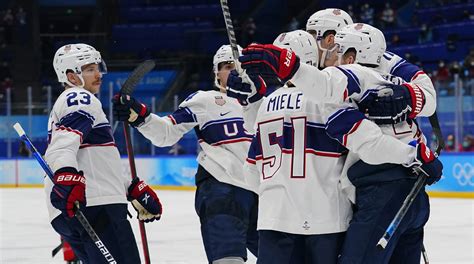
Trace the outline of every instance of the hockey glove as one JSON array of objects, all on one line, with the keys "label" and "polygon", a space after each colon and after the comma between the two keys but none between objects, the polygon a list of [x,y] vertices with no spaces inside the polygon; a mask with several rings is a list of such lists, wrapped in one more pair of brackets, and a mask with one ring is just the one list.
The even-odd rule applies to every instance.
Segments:
[{"label": "hockey glove", "polygon": [[410,146],[415,144],[416,150],[416,156],[414,160],[408,167],[412,168],[413,172],[416,174],[424,173],[427,177],[426,185],[430,185],[433,184],[440,180],[442,175],[443,166],[439,159],[435,155],[424,143],[420,143],[416,144],[417,143],[410,142]]},{"label": "hockey glove", "polygon": [[248,76],[247,82],[241,78],[236,70],[232,70],[229,75],[227,82],[227,95],[230,97],[235,98],[239,101],[241,105],[248,105],[249,103],[253,103],[261,99],[265,95],[267,87],[265,82],[261,76],[257,75]]},{"label": "hockey glove", "polygon": [[137,127],[141,125],[145,122],[145,118],[149,116],[150,112],[147,106],[129,95],[124,95],[116,94],[112,99],[113,106],[113,110],[114,118],[119,121],[128,121],[133,127]]},{"label": "hockey glove", "polygon": [[85,188],[85,178],[82,171],[78,171],[72,167],[65,167],[57,170],[54,174],[53,182],[55,184],[52,189],[50,196],[51,202],[54,207],[62,211],[65,216],[72,217],[75,215],[75,207],[74,203],[78,200],[80,207],[86,207]]},{"label": "hockey glove", "polygon": [[424,93],[417,85],[404,84],[391,86],[394,95],[379,98],[372,103],[368,108],[369,119],[373,120],[376,124],[394,124],[416,118],[423,108],[425,102]]},{"label": "hockey glove", "polygon": [[138,214],[137,218],[145,222],[151,222],[155,220],[159,220],[161,216],[162,212],[162,206],[159,199],[154,191],[143,181],[142,181],[137,177],[133,179],[131,184],[128,189],[128,199],[132,204]]},{"label": "hockey glove", "polygon": [[243,54],[239,59],[244,70],[245,68],[248,75],[260,75],[263,77],[277,77],[283,85],[292,78],[300,66],[300,60],[293,51],[281,48],[271,44],[264,45],[260,44],[251,44],[241,52]]}]

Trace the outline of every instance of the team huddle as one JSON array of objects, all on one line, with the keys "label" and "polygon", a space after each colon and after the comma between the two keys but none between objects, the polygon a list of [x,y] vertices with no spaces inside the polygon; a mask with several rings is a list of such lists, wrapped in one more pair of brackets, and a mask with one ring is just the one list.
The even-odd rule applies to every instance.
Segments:
[{"label": "team huddle", "polygon": [[[436,108],[436,93],[430,78],[419,68],[387,50],[383,32],[372,26],[353,22],[347,13],[339,9],[327,9],[316,12],[307,20],[306,31],[297,30],[280,34],[272,44],[252,44],[242,50],[239,46],[240,58],[235,62],[230,45],[223,45],[214,56],[215,90],[199,91],[188,96],[171,115],[162,117],[151,113],[147,106],[129,95],[117,94],[112,101],[115,119],[128,122],[155,145],[161,147],[174,145],[187,131],[195,130],[201,148],[197,161],[195,208],[200,220],[202,238],[209,264],[238,264],[247,261],[247,249],[257,257],[257,263],[419,263],[423,244],[423,228],[429,217],[429,199],[424,189],[419,193],[385,249],[376,249],[377,243],[422,171],[427,176],[427,184],[433,184],[441,178],[442,164],[426,144],[426,139],[415,120],[419,116],[431,116]],[[102,75],[107,71],[99,52],[85,43],[62,46],[56,53],[53,64],[59,80],[66,88],[54,104],[48,124],[49,143],[45,158],[55,173],[54,182],[45,177],[45,187],[52,226],[72,248],[82,263],[108,263],[74,217],[74,204],[78,201],[84,214],[118,263],[140,263],[137,245],[127,217],[127,201],[131,202],[141,220],[148,222],[161,219],[162,206],[155,192],[138,178],[132,180],[122,173],[119,153],[100,101],[94,95],[100,88]]]}]

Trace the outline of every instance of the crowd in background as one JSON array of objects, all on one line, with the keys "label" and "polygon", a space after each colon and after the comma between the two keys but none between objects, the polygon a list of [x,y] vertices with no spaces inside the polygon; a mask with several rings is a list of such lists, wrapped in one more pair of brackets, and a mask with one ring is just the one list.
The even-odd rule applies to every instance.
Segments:
[{"label": "crowd in background", "polygon": [[14,34],[18,33],[23,34],[26,29],[27,23],[27,15],[21,6],[17,8],[13,9],[0,10],[0,103],[5,101],[6,88],[13,88],[13,79],[11,70],[11,66],[13,59],[12,45],[14,45],[13,40]]}]

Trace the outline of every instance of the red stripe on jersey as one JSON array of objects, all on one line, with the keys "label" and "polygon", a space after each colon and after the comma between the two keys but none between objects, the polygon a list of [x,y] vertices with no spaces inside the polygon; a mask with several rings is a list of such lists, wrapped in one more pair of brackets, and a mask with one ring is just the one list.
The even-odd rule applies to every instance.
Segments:
[{"label": "red stripe on jersey", "polygon": [[318,156],[333,157],[338,158],[342,156],[344,154],[340,153],[328,152],[314,150],[312,149],[307,149],[306,148],[305,153],[313,154]]},{"label": "red stripe on jersey", "polygon": [[173,115],[171,115],[166,116],[170,119],[174,126],[175,125],[177,124],[176,120],[171,116]]},{"label": "red stripe on jersey", "polygon": [[347,139],[349,135],[355,132],[363,120],[361,120],[359,121],[353,125],[353,126],[348,133],[343,136],[343,144],[345,147],[347,143]]},{"label": "red stripe on jersey", "polygon": [[[313,154],[317,156],[334,157],[340,157],[344,154],[341,153],[333,152],[320,151],[313,149],[306,148],[304,153]],[[282,149],[282,153],[287,154],[293,154],[293,151],[290,149]]]},{"label": "red stripe on jersey", "polygon": [[251,164],[255,164],[254,165],[256,164],[256,160],[255,160],[248,158],[247,157],[246,162],[247,162]]},{"label": "red stripe on jersey", "polygon": [[415,80],[418,76],[422,74],[427,74],[423,71],[418,71],[411,79],[411,81]]},{"label": "red stripe on jersey", "polygon": [[250,138],[238,138],[236,139],[223,140],[215,143],[210,144],[212,145],[210,146],[217,146],[225,144],[229,144],[234,143],[241,142],[245,141],[250,142],[253,140]]},{"label": "red stripe on jersey", "polygon": [[83,133],[77,130],[72,129],[68,127],[63,126],[59,126],[56,130],[65,130],[65,131],[74,133],[80,136],[80,141],[82,142],[83,137]]},{"label": "red stripe on jersey", "polygon": [[116,146],[114,142],[108,142],[110,143],[96,144],[84,144],[80,145],[79,149],[80,148],[81,149],[89,147],[101,147]]}]

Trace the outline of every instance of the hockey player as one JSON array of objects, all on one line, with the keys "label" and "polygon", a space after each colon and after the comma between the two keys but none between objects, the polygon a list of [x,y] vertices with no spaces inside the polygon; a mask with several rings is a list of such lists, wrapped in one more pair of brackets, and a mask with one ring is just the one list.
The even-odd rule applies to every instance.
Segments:
[{"label": "hockey player", "polygon": [[[247,248],[257,257],[258,235],[256,229],[258,199],[254,190],[245,181],[246,175],[241,171],[245,160],[252,137],[243,127],[242,108],[238,101],[225,95],[225,89],[229,73],[235,66],[230,46],[225,44],[214,54],[213,62],[216,90],[206,91],[199,91],[190,95],[171,115],[164,117],[151,114],[147,107],[133,98],[119,95],[113,102],[115,114],[119,120],[126,120],[156,146],[170,146],[176,143],[184,134],[193,129],[197,135],[202,149],[197,158],[199,165],[196,177],[196,186],[195,209],[200,219],[202,238],[209,263],[219,264],[244,263],[247,259]],[[132,111],[139,115],[131,115]]]},{"label": "hockey player", "polygon": [[44,182],[49,214],[53,228],[71,245],[75,253],[83,263],[108,263],[93,241],[75,217],[75,203],[79,202],[79,207],[109,251],[118,263],[141,263],[135,239],[130,224],[127,219],[127,197],[139,213],[138,218],[149,221],[160,219],[162,207],[158,198],[154,191],[142,181],[137,178],[131,182],[127,176],[122,174],[120,155],[113,138],[110,125],[102,109],[101,103],[94,95],[100,88],[102,75],[106,72],[105,64],[97,50],[87,44],[70,44],[59,48],[55,54],[53,64],[58,80],[66,87],[55,103],[48,120],[48,145],[45,155],[45,159],[54,173],[54,182],[46,176]]},{"label": "hockey player", "polygon": [[[300,263],[327,264],[336,263],[348,224],[352,214],[351,203],[339,189],[338,183],[345,159],[346,149],[337,141],[329,137],[325,131],[321,107],[306,99],[302,90],[287,83],[289,88],[277,90],[255,104],[261,104],[256,117],[256,133],[249,151],[246,168],[249,172],[245,179],[258,190],[259,200],[258,227],[259,231],[259,255],[257,263]],[[302,29],[282,34],[276,38],[274,45],[291,49],[300,56],[300,60],[310,65],[317,64],[318,58],[315,39]],[[231,93],[235,87],[229,87]]]},{"label": "hockey player", "polygon": [[[387,249],[381,252],[373,246],[383,234],[384,229],[391,220],[412,187],[413,180],[402,180],[403,173],[399,167],[391,165],[371,166],[359,160],[349,171],[349,177],[352,184],[356,186],[356,203],[357,209],[348,231],[341,257],[340,263],[410,263],[419,263],[421,248],[423,240],[423,227],[429,218],[429,203],[427,194],[423,191],[417,196],[413,205]],[[381,64],[382,60],[386,62],[390,59],[385,51],[385,40],[381,31],[367,24],[355,24],[342,28],[336,35],[335,42],[340,47],[338,51],[341,65],[355,63],[380,70],[384,77],[395,84],[390,86],[394,94],[387,98],[381,97],[374,100],[366,99],[369,103],[360,103],[358,108],[369,113],[369,118],[378,123],[385,134],[391,134],[405,142],[413,140],[426,141],[414,119],[418,116],[430,116],[436,108],[436,93],[430,79],[414,65],[401,61],[389,73],[383,71],[387,64]],[[390,74],[397,73],[410,81],[409,83]],[[374,184],[378,184],[379,190],[373,191]],[[349,97],[355,100],[359,97],[363,101],[357,94]],[[358,243],[367,240],[368,244]],[[372,97],[366,93],[366,98]],[[374,177],[379,177],[376,182]]]},{"label": "hockey player", "polygon": [[[432,114],[436,108],[436,92],[429,76],[425,73],[417,66],[408,62],[392,52],[386,51],[383,55],[372,68],[382,74],[386,79],[399,85],[403,83],[411,82],[415,85],[419,86],[426,101],[421,108],[416,108],[412,109],[409,101],[415,96],[413,90],[408,86],[403,87],[399,86],[393,88],[393,95],[384,97],[372,104],[368,112],[371,119],[378,124],[392,124],[400,121],[404,121],[409,118],[414,119],[417,115],[428,116]],[[348,13],[340,9],[329,8],[315,12],[307,21],[306,30],[313,35],[317,41],[320,55],[319,69],[322,69],[326,67],[335,65],[337,56],[334,56],[338,49],[335,44],[336,33],[343,28],[354,23]]]},{"label": "hockey player", "polygon": [[317,47],[319,51],[319,60],[318,65],[321,69],[327,66],[332,66],[336,57],[332,57],[329,55],[333,54],[336,48],[334,44],[334,38],[336,34],[342,27],[353,24],[353,21],[349,14],[343,10],[335,8],[328,8],[326,9],[317,11],[307,20],[306,31],[312,35],[317,42]]},{"label": "hockey player", "polygon": [[[370,164],[380,164],[385,163],[402,164],[410,168],[419,168],[429,175],[428,184],[438,181],[441,175],[442,165],[423,142],[420,134],[408,132],[403,136],[397,135],[388,129],[380,128],[368,120],[357,108],[355,102],[362,103],[374,90],[378,92],[381,88],[392,85],[382,79],[377,73],[359,65],[342,66],[337,68],[331,67],[321,72],[315,68],[299,63],[299,59],[293,53],[271,45],[250,45],[241,57],[242,65],[250,74],[263,73],[268,76],[271,72],[283,82],[291,80],[297,87],[301,87],[305,96],[316,102],[325,102],[324,108],[329,111],[326,127],[327,133],[350,150],[342,175],[348,175],[353,184],[357,186],[357,209],[348,232],[348,236],[354,222],[363,224],[358,229],[359,240],[353,240],[351,245],[355,247],[353,258],[341,258],[341,263],[387,263],[395,249],[398,254],[392,261],[398,261],[403,258],[410,263],[419,262],[423,226],[428,216],[428,205],[426,193],[422,192],[417,198],[391,244],[384,252],[375,251],[375,246],[383,231],[397,211],[414,182],[412,174],[402,166],[386,164],[379,166],[370,166],[360,162],[352,166],[359,158]],[[373,49],[374,54],[366,53],[366,60],[379,60],[383,53]],[[396,137],[407,143],[414,138],[420,140],[414,149],[394,138]],[[343,181],[341,186],[350,189]],[[405,243],[405,248],[400,247],[396,245]],[[386,154],[390,148],[390,155]]]}]

